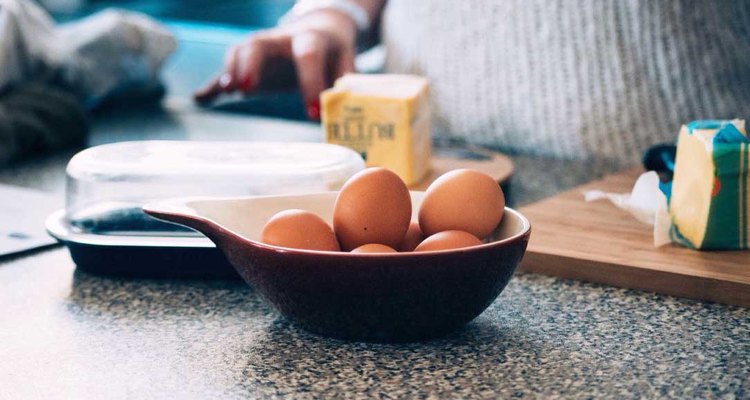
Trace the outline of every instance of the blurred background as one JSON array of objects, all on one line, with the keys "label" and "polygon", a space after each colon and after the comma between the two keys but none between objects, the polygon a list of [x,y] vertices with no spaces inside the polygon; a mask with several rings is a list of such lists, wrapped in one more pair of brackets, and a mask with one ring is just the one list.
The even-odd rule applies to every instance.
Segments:
[{"label": "blurred background", "polygon": [[[40,4],[60,23],[71,22],[109,8],[115,8],[144,13],[164,24],[175,36],[179,43],[175,52],[168,60],[162,71],[163,82],[167,90],[167,96],[181,98],[191,98],[193,92],[219,71],[223,64],[225,50],[230,46],[238,42],[253,31],[274,26],[280,17],[294,5],[294,0],[145,0],[123,1],[91,0],[39,0]],[[306,120],[299,95],[295,92],[256,95],[248,98],[231,98],[216,104],[213,108],[217,110],[252,114],[298,120]]]},{"label": "blurred background", "polygon": [[273,26],[279,18],[294,4],[294,0],[139,0],[131,1],[67,0],[45,0],[40,2],[60,21],[78,18],[111,7],[122,8],[128,10],[141,12],[163,21],[177,21],[208,25],[232,25],[244,28],[260,28]]},{"label": "blurred background", "polygon": [[209,26],[220,25],[240,27],[244,29],[270,27],[294,4],[294,0],[142,0],[130,1],[70,0],[45,0],[40,3],[60,21],[76,19],[110,7],[115,7],[144,13],[163,21],[170,21],[190,23]]}]

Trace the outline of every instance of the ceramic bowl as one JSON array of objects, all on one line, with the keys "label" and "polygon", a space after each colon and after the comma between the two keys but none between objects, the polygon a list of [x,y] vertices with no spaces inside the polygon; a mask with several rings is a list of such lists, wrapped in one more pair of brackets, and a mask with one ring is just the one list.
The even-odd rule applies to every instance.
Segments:
[{"label": "ceramic bowl", "polygon": [[[517,211],[507,207],[502,221],[485,244],[463,249],[389,254],[358,254],[290,249],[263,244],[259,240],[262,227],[271,216],[282,210],[294,208],[309,210],[331,223],[336,191],[316,194],[228,199],[193,198],[175,199],[147,205],[143,209],[154,217],[188,226],[203,233],[219,247],[242,277],[285,317],[307,330],[326,336],[355,340],[387,342],[419,340],[438,337],[461,327],[476,317],[491,304],[507,284],[524,254],[530,234],[530,225],[527,219]],[[423,196],[423,192],[411,192],[413,208],[416,215]]]}]

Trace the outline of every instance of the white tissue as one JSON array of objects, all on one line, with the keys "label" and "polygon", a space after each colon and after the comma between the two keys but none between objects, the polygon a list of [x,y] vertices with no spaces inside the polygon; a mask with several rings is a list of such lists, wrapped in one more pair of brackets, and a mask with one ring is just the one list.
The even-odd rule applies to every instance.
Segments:
[{"label": "white tissue", "polygon": [[628,212],[641,222],[654,227],[654,245],[658,247],[671,242],[669,233],[671,226],[671,221],[668,211],[666,198],[659,186],[659,178],[656,172],[650,171],[641,175],[637,180],[631,193],[610,193],[599,190],[591,190],[583,192],[585,201],[589,202],[602,199],[609,199],[615,206]]}]

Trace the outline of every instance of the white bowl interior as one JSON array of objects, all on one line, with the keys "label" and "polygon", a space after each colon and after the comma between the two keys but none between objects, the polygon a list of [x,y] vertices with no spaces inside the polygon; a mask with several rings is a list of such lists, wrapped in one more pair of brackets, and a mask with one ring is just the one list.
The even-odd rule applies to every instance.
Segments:
[{"label": "white bowl interior", "polygon": [[[164,208],[201,217],[210,220],[227,229],[245,238],[256,241],[260,240],[262,228],[273,215],[281,211],[289,209],[301,209],[315,213],[332,226],[333,216],[333,210],[337,192],[325,192],[312,194],[298,195],[271,196],[229,199],[196,199],[184,201],[179,205],[173,202],[171,207],[166,204]],[[506,207],[504,217],[490,239],[492,241],[505,239],[522,233],[529,228],[529,222],[518,212]],[[411,191],[412,207],[412,218],[415,220],[425,192]]]}]

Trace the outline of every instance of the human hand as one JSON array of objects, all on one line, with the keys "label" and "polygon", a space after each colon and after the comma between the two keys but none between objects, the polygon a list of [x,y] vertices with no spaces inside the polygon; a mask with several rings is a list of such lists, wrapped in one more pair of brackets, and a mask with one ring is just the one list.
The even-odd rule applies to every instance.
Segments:
[{"label": "human hand", "polygon": [[[307,114],[310,119],[319,119],[320,113],[319,93],[330,86],[334,80],[346,73],[354,71],[354,63],[357,28],[353,21],[343,14],[335,10],[319,10],[300,18],[292,23],[252,34],[242,43],[231,48],[226,54],[224,70],[206,85],[194,93],[195,100],[200,103],[210,103],[222,93],[240,92],[249,93],[259,89],[275,89],[292,86],[296,80],[306,107]],[[284,74],[290,69],[294,69],[294,74]],[[291,64],[292,68],[284,68]]]}]

